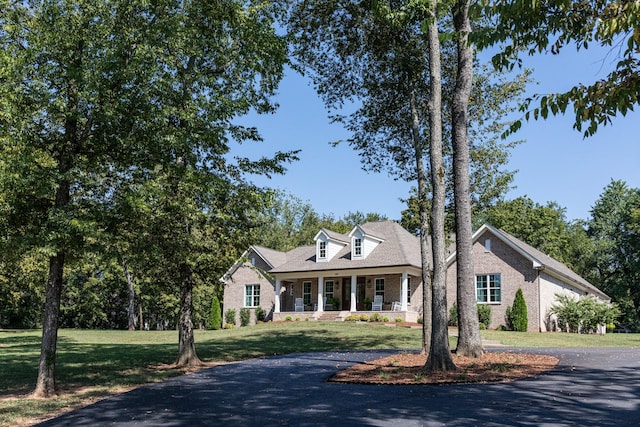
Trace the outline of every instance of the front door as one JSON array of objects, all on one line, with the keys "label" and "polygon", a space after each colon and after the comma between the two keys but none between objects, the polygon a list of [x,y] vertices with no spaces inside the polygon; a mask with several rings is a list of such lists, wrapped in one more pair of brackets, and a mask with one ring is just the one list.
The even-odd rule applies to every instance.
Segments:
[{"label": "front door", "polygon": [[343,280],[341,304],[341,310],[350,310],[351,289],[350,282],[351,284],[350,278],[344,278]]},{"label": "front door", "polygon": [[357,277],[356,294],[356,308],[358,311],[362,311],[365,309],[364,304],[365,295],[366,279],[365,277]]}]

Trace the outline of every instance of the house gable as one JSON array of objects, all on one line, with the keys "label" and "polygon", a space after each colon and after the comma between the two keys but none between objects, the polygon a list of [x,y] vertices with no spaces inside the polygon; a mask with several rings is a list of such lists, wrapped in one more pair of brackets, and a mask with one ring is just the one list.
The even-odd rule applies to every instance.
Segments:
[{"label": "house gable", "polygon": [[325,229],[321,229],[314,238],[316,245],[316,262],[330,262],[348,243],[347,239],[342,235]]},{"label": "house gable", "polygon": [[357,225],[348,235],[351,240],[351,260],[366,259],[376,247],[384,241],[384,239],[373,235],[366,232],[361,226]]},{"label": "house gable", "polygon": [[[577,296],[592,295],[604,300],[609,300],[608,296],[571,270],[565,265],[507,233],[485,224],[473,234],[473,253],[474,273],[476,277],[476,293],[485,287],[485,280],[489,280],[489,275],[500,275],[501,299],[499,303],[488,301],[492,309],[492,328],[505,323],[506,307],[512,305],[517,289],[521,287],[527,304],[529,319],[529,331],[547,331],[546,318],[548,310],[555,300],[555,294],[569,294]],[[448,270],[447,275],[447,291],[452,295],[456,295],[456,273],[455,269],[456,257],[455,251],[447,259]],[[488,276],[478,282],[477,276]]]}]

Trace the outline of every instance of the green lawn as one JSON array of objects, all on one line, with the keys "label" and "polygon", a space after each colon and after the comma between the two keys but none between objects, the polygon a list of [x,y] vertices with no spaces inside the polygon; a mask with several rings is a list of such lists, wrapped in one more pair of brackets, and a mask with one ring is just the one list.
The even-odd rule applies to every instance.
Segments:
[{"label": "green lawn", "polygon": [[[41,331],[0,331],[0,425],[12,425],[49,413],[140,384],[161,380],[183,372],[175,369],[157,369],[160,365],[172,363],[177,354],[177,332],[60,330],[57,363],[57,382],[63,392],[61,397],[47,400],[37,400],[25,398],[35,384],[40,347]],[[299,352],[350,349],[416,349],[420,347],[421,329],[398,328],[374,324],[343,322],[284,322],[218,331],[196,331],[196,347],[201,359],[208,362],[221,362]],[[483,331],[484,338],[512,346],[531,347],[640,346],[640,334],[611,334],[604,336],[561,334],[542,334]]]}]

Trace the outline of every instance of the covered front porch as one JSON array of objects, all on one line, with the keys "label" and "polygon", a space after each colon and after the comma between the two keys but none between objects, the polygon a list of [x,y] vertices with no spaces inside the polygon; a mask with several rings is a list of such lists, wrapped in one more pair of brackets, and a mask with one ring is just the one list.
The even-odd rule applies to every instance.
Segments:
[{"label": "covered front porch", "polygon": [[289,273],[276,276],[273,320],[343,320],[350,315],[357,315],[378,313],[392,321],[399,319],[409,322],[415,322],[421,314],[421,282],[419,278],[420,270],[407,268],[392,270],[387,268],[376,271],[331,271],[326,274],[308,275]]}]

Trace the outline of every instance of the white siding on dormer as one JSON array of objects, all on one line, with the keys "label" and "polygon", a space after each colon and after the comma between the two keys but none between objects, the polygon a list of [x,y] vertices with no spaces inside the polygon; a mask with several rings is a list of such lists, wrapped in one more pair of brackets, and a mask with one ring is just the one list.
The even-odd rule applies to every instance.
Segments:
[{"label": "white siding on dormer", "polygon": [[[316,237],[316,262],[327,262],[334,258],[346,244],[329,238],[324,232],[320,232]],[[324,241],[325,247],[325,257],[321,257],[321,245]]]},{"label": "white siding on dormer", "polygon": [[327,246],[327,250],[328,254],[327,256],[328,260],[330,260],[334,258],[338,253],[345,245],[329,240]]},{"label": "white siding on dormer", "polygon": [[363,241],[363,257],[365,258],[381,243],[379,240],[371,238],[367,236],[364,236]]},{"label": "white siding on dormer", "polygon": [[[348,234],[351,238],[351,256],[353,260],[365,259],[381,242],[381,240],[372,236],[366,234],[363,229],[357,226]],[[361,255],[356,255],[355,250],[356,244],[355,246],[356,239],[361,239],[362,245],[362,251]]]}]

